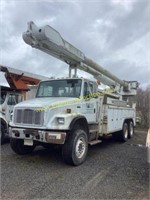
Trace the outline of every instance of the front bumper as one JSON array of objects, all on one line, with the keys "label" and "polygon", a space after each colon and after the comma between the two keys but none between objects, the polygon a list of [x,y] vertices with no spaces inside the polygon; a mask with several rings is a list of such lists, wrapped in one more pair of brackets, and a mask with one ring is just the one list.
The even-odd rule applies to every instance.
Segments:
[{"label": "front bumper", "polygon": [[66,131],[54,130],[43,130],[27,128],[10,127],[9,128],[9,136],[12,138],[28,140],[31,140],[40,142],[56,144],[63,144],[65,143],[66,135]]}]

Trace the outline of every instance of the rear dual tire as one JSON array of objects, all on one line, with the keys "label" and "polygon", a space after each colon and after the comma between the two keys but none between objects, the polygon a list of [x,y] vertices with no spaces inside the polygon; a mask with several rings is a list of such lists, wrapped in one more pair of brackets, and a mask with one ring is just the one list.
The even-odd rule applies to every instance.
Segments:
[{"label": "rear dual tire", "polygon": [[126,142],[128,138],[128,124],[125,122],[123,125],[122,131],[120,133],[120,138],[121,142]]},{"label": "rear dual tire", "polygon": [[125,142],[129,139],[133,137],[134,133],[134,125],[132,121],[127,122],[129,123],[125,122],[124,121],[123,127],[121,131],[117,133],[114,133],[114,138],[122,142]]},{"label": "rear dual tire", "polygon": [[134,133],[134,125],[132,121],[131,120],[128,124],[128,137],[129,139],[133,137]]}]

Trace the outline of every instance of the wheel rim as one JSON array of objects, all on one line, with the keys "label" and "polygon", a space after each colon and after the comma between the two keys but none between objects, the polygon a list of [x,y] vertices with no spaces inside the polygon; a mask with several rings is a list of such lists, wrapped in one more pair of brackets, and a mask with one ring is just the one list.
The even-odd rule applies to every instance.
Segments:
[{"label": "wheel rim", "polygon": [[75,151],[75,153],[78,158],[82,158],[86,150],[86,143],[84,138],[82,137],[80,137],[77,141]]}]

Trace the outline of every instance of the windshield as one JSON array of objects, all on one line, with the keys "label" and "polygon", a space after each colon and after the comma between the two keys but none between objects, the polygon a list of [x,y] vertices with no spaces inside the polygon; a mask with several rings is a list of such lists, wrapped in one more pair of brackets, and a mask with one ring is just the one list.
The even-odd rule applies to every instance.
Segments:
[{"label": "windshield", "polygon": [[6,98],[6,92],[5,91],[1,91],[0,102],[0,104],[3,104]]},{"label": "windshield", "polygon": [[40,84],[37,93],[36,97],[77,97],[77,99],[80,95],[81,87],[81,83],[82,83],[81,79],[66,79],[64,80],[53,80],[42,82]]}]

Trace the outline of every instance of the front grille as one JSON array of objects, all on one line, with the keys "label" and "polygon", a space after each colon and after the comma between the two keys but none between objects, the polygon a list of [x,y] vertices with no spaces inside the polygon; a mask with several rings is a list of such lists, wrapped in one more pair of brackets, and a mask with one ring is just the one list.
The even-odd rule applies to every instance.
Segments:
[{"label": "front grille", "polygon": [[36,125],[42,125],[44,120],[44,112],[42,111],[39,112],[35,110],[31,109],[16,109],[14,113],[14,120],[16,124],[21,124]]}]

